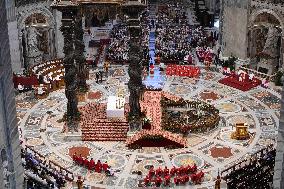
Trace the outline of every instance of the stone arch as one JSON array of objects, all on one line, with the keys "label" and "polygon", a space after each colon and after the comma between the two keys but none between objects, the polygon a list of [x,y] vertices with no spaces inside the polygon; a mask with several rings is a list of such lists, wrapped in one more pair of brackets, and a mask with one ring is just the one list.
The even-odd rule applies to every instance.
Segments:
[{"label": "stone arch", "polygon": [[[283,29],[284,31],[284,16],[276,10],[268,9],[259,9],[252,12],[249,18],[248,31],[248,53],[250,57],[254,61],[252,62],[257,63],[257,68],[254,69],[260,70],[258,69],[261,68],[259,67],[264,68],[268,71],[269,75],[271,75],[278,69],[283,66],[282,59],[283,61],[283,47],[284,43],[283,42],[284,34]],[[277,26],[279,23],[280,27],[278,29],[280,36],[278,40],[280,44],[279,43],[278,55],[277,61],[276,58],[272,59],[270,63],[274,65],[269,67],[267,65],[271,65],[266,63],[266,64],[261,59],[257,58],[256,54],[259,53],[263,52],[263,50],[260,51],[260,49],[264,48],[265,44],[261,44],[260,40],[256,41],[258,36],[255,32],[257,32],[261,35],[263,35],[263,37],[259,38],[258,39],[261,39],[268,35],[267,32],[269,31],[268,28],[269,25],[265,25],[264,28],[255,28],[254,25],[258,22],[256,22],[258,18],[262,18],[258,16],[264,15],[262,14],[266,14],[272,18],[271,22],[269,21],[264,21],[269,24],[269,23],[273,25],[277,23]],[[268,42],[266,41],[266,39],[264,43]],[[277,43],[272,43],[275,44]]]},{"label": "stone arch", "polygon": [[44,60],[52,59],[56,57],[55,35],[56,25],[56,21],[53,14],[52,13],[49,9],[47,3],[35,3],[30,5],[24,6],[18,8],[17,22],[18,28],[18,34],[20,50],[22,66],[26,69],[28,68],[29,62],[26,57],[25,55],[27,51],[27,34],[25,22],[28,18],[35,14],[39,14],[43,16],[45,18],[47,25],[48,23],[48,28],[45,33],[46,39],[49,39],[48,40],[44,49],[46,49],[44,55],[39,58],[37,62],[38,63],[42,62],[42,58]]},{"label": "stone arch", "polygon": [[[258,16],[264,13],[266,13],[270,14],[276,18],[279,22],[282,29],[284,29],[284,18],[281,13],[279,13],[276,11],[269,9],[261,9],[259,10],[258,10],[252,13],[249,20],[249,27],[252,27],[254,23],[254,22]],[[284,35],[282,32],[282,36]]]},{"label": "stone arch", "polygon": [[36,13],[41,14],[45,16],[49,25],[51,28],[55,28],[55,20],[53,14],[45,7],[34,7],[30,8],[25,8],[25,11],[20,11],[24,13],[21,14],[20,12],[18,16],[19,17],[18,22],[18,26],[19,30],[20,30],[25,27],[25,20],[32,15]]}]

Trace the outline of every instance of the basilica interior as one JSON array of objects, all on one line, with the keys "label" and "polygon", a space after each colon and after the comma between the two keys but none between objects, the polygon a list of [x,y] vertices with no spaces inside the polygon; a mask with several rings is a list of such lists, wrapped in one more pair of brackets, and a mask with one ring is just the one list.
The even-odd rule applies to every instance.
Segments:
[{"label": "basilica interior", "polygon": [[284,109],[282,102],[284,39],[284,0],[0,0],[0,189],[105,189],[160,188],[218,189],[284,189]]}]

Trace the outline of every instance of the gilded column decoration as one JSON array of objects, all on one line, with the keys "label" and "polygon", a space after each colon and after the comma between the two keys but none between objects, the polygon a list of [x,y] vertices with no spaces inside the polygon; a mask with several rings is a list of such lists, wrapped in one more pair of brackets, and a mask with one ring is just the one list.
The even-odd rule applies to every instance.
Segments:
[{"label": "gilded column decoration", "polygon": [[81,92],[85,92],[89,89],[88,88],[86,81],[87,75],[86,63],[86,59],[84,55],[84,51],[85,47],[83,40],[83,37],[84,33],[82,27],[82,16],[79,14],[78,14],[75,19],[74,35],[75,39],[74,43],[75,45],[75,60],[77,68],[77,74],[78,84],[77,82],[78,90]]},{"label": "gilded column decoration", "polygon": [[75,29],[74,20],[74,12],[70,11],[71,12],[63,12],[63,16],[62,23],[61,30],[63,34],[64,38],[64,46],[63,51],[65,55],[63,62],[64,63],[65,71],[65,78],[64,76],[65,84],[65,94],[68,101],[67,104],[66,121],[68,129],[73,130],[77,130],[77,122],[79,115],[78,106],[77,108],[78,103],[77,96],[76,97],[77,81],[77,76],[75,60],[76,59],[75,50],[76,46],[74,43],[74,39],[75,35],[74,34]]},{"label": "gilded column decoration", "polygon": [[131,1],[126,4],[123,5],[122,9],[125,14],[129,17],[127,21],[130,35],[130,39],[129,60],[129,67],[128,71],[130,79],[129,78],[128,87],[130,92],[129,101],[130,108],[129,117],[140,117],[141,115],[141,110],[139,100],[143,89],[142,78],[142,61],[140,49],[141,37],[142,31],[140,25],[139,16],[143,9],[145,8],[144,5],[139,3],[135,1]]}]

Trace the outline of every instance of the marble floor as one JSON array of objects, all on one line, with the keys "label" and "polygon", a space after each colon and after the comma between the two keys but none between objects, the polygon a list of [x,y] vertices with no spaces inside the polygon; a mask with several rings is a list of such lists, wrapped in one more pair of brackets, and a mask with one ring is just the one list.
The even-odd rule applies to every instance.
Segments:
[{"label": "marble floor", "polygon": [[[170,167],[196,163],[199,169],[205,171],[205,178],[201,185],[192,185],[182,186],[179,188],[190,188],[209,189],[214,188],[214,180],[218,171],[223,169],[246,157],[250,154],[267,145],[275,142],[280,114],[280,93],[274,90],[260,87],[255,88],[247,92],[243,92],[218,83],[218,80],[224,76],[213,68],[208,70],[201,69],[201,74],[199,78],[172,77],[165,77],[166,80],[162,89],[187,99],[196,100],[203,100],[212,104],[220,110],[221,120],[217,129],[209,133],[199,134],[193,134],[188,136],[188,148],[169,150],[162,148],[146,148],[135,150],[128,149],[123,142],[82,142],[75,137],[73,140],[67,140],[65,134],[61,132],[64,124],[59,122],[66,108],[66,100],[63,89],[52,93],[45,99],[39,100],[31,99],[28,94],[21,94],[16,96],[17,110],[17,118],[20,131],[21,140],[49,159],[54,161],[73,172],[76,176],[81,175],[86,178],[85,184],[91,186],[103,188],[109,188],[126,189],[136,187],[138,182],[135,172],[139,170],[145,175],[149,165]],[[110,70],[108,78],[101,84],[96,84],[94,75],[91,71],[89,80],[90,90],[86,102],[79,102],[80,106],[91,101],[102,102],[106,102],[107,96],[115,94],[118,87],[124,86],[128,95],[126,83],[128,82],[127,66],[119,67],[113,66]],[[74,165],[70,156],[69,152],[77,149],[84,150],[87,156],[103,161],[107,160],[110,165],[115,169],[115,173],[114,177],[107,177],[103,174],[95,173],[90,172],[84,168]],[[244,141],[238,141],[230,139],[230,135],[232,131],[232,126],[239,121],[248,123],[251,136],[250,140]],[[70,184],[65,188],[71,188]]]}]

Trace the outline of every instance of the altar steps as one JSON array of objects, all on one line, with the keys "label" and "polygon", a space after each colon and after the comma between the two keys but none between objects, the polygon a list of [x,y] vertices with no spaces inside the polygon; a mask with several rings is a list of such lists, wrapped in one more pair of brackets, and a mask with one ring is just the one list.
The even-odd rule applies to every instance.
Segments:
[{"label": "altar steps", "polygon": [[[107,127],[103,128],[87,128],[81,129],[82,132],[86,132],[86,133],[91,131],[92,132],[108,132],[109,130],[109,128]],[[118,128],[112,131],[113,132],[127,132],[128,128]]]},{"label": "altar steps", "polygon": [[115,122],[99,120],[101,121],[85,125],[81,128],[82,134],[82,140],[85,141],[126,141],[127,138],[127,134],[129,126],[127,122]]},{"label": "altar steps", "polygon": [[102,136],[104,135],[99,136],[96,134],[90,134],[88,135],[83,135],[82,138],[83,141],[126,141],[126,138],[122,135],[116,137],[108,136]]}]

